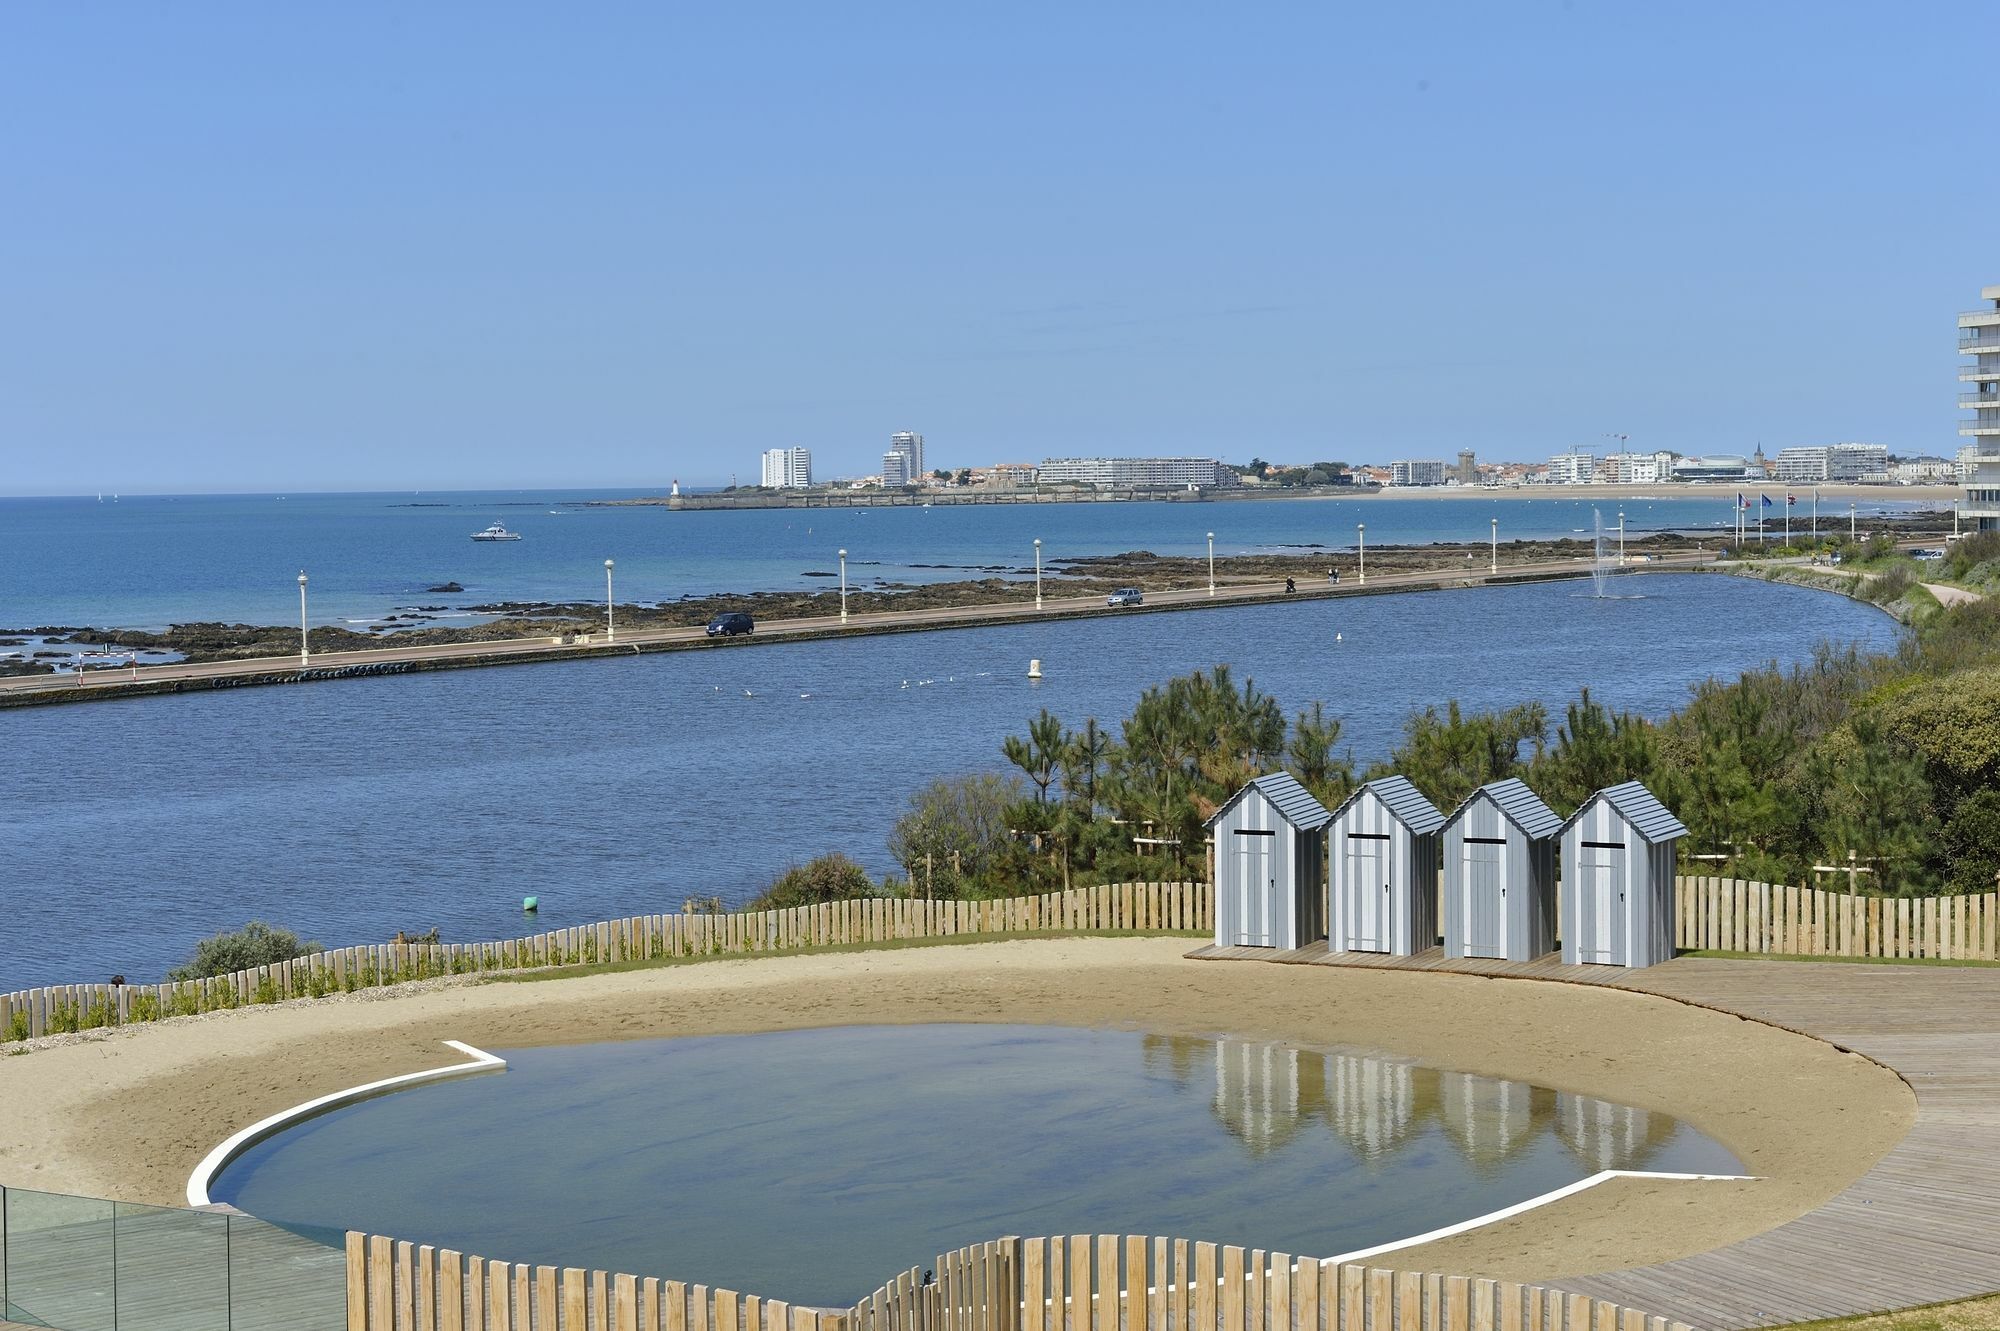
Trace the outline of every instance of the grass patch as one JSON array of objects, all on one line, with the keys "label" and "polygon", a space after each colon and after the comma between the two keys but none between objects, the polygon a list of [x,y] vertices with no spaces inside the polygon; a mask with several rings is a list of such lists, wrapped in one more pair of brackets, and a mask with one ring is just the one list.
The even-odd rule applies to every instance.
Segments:
[{"label": "grass patch", "polygon": [[1807,1328],[1846,1331],[1993,1331],[2000,1326],[2000,1296],[1988,1296],[1972,1300],[1920,1306],[1888,1313],[1792,1324],[1789,1331],[1803,1331]]},{"label": "grass patch", "polygon": [[525,983],[685,966],[699,963],[799,956],[813,956],[1019,941],[1083,938],[1167,938],[1210,939],[1212,931],[1160,930],[1059,930],[999,933],[976,933],[745,952],[712,953],[544,968],[486,977],[484,983]]},{"label": "grass patch", "polygon": [[1976,959],[1908,958],[1806,954],[1788,954],[1707,949],[1682,949],[1676,954],[1682,956],[1723,959],[1785,961],[1790,962],[1947,967],[2000,967],[2000,961]]}]

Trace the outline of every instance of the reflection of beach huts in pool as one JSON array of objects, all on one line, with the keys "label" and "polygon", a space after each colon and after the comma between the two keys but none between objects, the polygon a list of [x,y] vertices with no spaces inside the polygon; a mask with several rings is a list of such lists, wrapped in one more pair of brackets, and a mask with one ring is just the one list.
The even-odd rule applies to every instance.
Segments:
[{"label": "reflection of beach huts in pool", "polygon": [[1289,774],[1277,773],[1257,778],[1241,789],[1210,818],[1207,825],[1213,843],[1216,945],[1290,949],[1325,936],[1324,829],[1330,817],[1326,809]]},{"label": "reflection of beach huts in pool", "polygon": [[1522,781],[1510,777],[1475,789],[1450,815],[1444,831],[1443,939],[1448,958],[1486,958],[1528,961],[1556,948],[1557,839],[1563,821]]},{"label": "reflection of beach huts in pool", "polygon": [[1437,939],[1437,890],[1442,816],[1408,780],[1394,775],[1364,783],[1334,812],[1330,825],[1330,950],[1377,952],[1405,956],[1430,948]]},{"label": "reflection of beach huts in pool", "polygon": [[1261,1156],[1292,1141],[1301,1127],[1301,1064],[1317,1056],[1280,1044],[1221,1039],[1214,1042],[1215,1084],[1211,1110],[1228,1133],[1242,1141],[1253,1155]]},{"label": "reflection of beach huts in pool", "polygon": [[1633,1169],[1646,1167],[1672,1138],[1678,1125],[1672,1118],[1642,1109],[1569,1093],[1556,1094],[1555,1135],[1584,1167],[1597,1173],[1609,1169]]},{"label": "reflection of beach huts in pool", "polygon": [[1556,1092],[1519,1082],[1493,1079],[1465,1073],[1445,1072],[1440,1074],[1439,1120],[1443,1128],[1471,1165],[1486,1174],[1530,1148],[1556,1109]]},{"label": "reflection of beach huts in pool", "polygon": [[1673,912],[1677,843],[1687,830],[1641,783],[1627,782],[1596,792],[1563,824],[1561,898],[1564,926],[1561,959],[1564,963],[1645,967],[1673,957],[1674,949]]}]

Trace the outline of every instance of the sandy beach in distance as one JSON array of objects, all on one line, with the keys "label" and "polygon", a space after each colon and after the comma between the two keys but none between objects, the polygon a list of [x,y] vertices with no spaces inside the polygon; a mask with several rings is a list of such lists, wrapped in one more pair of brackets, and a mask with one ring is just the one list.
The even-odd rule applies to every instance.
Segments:
[{"label": "sandy beach in distance", "polygon": [[865,1024],[984,1021],[1089,1025],[1382,1050],[1450,1069],[1523,1080],[1670,1113],[1704,1130],[1734,1151],[1755,1182],[1617,1181],[1489,1228],[1377,1261],[1519,1279],[1550,1279],[1683,1256],[1766,1229],[1825,1202],[1882,1156],[1914,1122],[1914,1096],[1893,1072],[1810,1038],[1665,999],[1593,987],[1423,974],[1185,960],[1186,939],[1071,939],[723,961],[531,983],[456,981],[231,1012],[75,1037],[0,1064],[0,1120],[10,1125],[0,1150],[0,1183],[178,1205],[193,1165],[230,1132],[310,1098],[375,1079],[459,1061],[446,1038],[496,1050],[565,1043]]}]

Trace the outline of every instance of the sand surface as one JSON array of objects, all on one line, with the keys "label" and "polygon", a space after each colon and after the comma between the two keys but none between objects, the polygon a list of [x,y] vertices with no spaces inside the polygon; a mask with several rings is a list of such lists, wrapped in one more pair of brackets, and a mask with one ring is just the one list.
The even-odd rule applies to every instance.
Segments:
[{"label": "sand surface", "polygon": [[85,1036],[0,1062],[0,1184],[179,1205],[190,1169],[219,1141],[241,1127],[315,1096],[371,1080],[457,1061],[445,1038],[495,1050],[589,1041],[867,1024],[978,1021],[1068,1024],[1367,1048],[1413,1057],[1437,1067],[1522,1080],[1677,1115],[1733,1149],[1757,1182],[1614,1182],[1493,1227],[1375,1260],[1380,1264],[1538,1281],[1670,1259],[1759,1232],[1822,1204],[1894,1146],[1914,1121],[1915,1097],[1891,1071],[1812,1039],[1668,1000],[1592,987],[1445,975],[1184,960],[1187,940],[1071,939],[725,961],[533,983],[446,981],[405,991],[246,1009]]}]

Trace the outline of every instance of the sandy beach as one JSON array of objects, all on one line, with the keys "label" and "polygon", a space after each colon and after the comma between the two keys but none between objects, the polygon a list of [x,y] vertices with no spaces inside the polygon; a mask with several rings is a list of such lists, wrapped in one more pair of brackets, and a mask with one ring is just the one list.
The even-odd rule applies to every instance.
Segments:
[{"label": "sandy beach", "polygon": [[1378,1260],[1378,1264],[1544,1280],[1669,1259],[1759,1232],[1824,1203],[1894,1146],[1914,1120],[1914,1098],[1899,1077],[1874,1063],[1804,1036],[1664,999],[1585,986],[1378,971],[1186,961],[1187,940],[1074,939],[716,962],[531,983],[460,981],[223,1013],[76,1037],[0,1063],[0,1184],[176,1205],[199,1157],[234,1130],[312,1097],[370,1080],[458,1061],[440,1042],[452,1038],[495,1051],[563,1043],[868,1024],[980,1021],[1068,1024],[1375,1049],[1450,1069],[1523,1080],[1673,1114],[1729,1146],[1756,1182],[1615,1182],[1490,1228]]}]

